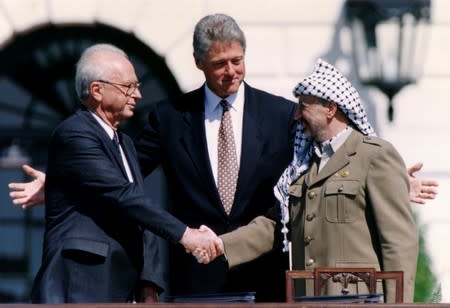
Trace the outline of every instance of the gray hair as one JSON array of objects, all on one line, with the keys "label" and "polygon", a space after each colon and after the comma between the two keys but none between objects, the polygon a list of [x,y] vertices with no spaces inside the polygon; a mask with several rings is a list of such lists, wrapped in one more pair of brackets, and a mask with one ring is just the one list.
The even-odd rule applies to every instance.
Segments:
[{"label": "gray hair", "polygon": [[224,14],[216,14],[212,15],[208,15],[204,17],[196,24],[193,37],[194,56],[202,62],[205,58],[211,46],[215,41],[224,42],[238,41],[245,52],[246,46],[246,40],[243,32],[233,18]]},{"label": "gray hair", "polygon": [[123,56],[126,58],[128,58],[125,52],[119,48],[113,45],[109,44],[96,44],[91,46],[84,50],[80,58],[77,63],[76,67],[75,84],[75,88],[78,98],[82,101],[86,100],[89,95],[89,87],[92,82],[96,80],[100,80],[105,79],[104,73],[104,66],[94,63],[94,55],[100,52],[106,52],[115,53]]}]

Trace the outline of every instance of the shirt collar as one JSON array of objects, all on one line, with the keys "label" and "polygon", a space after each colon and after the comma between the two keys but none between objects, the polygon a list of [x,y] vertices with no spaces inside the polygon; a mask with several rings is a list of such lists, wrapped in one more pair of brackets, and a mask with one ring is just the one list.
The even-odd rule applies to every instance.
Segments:
[{"label": "shirt collar", "polygon": [[96,114],[90,110],[89,111],[98,122],[103,128],[106,132],[112,141],[114,134],[114,130],[109,126]]},{"label": "shirt collar", "polygon": [[[217,108],[220,102],[223,98],[222,98],[218,96],[210,89],[206,83],[205,84],[205,112],[210,113]],[[229,104],[232,109],[239,111],[239,106],[238,102],[243,100],[245,90],[244,86],[244,82],[242,82],[239,87],[238,91],[235,93],[225,98]]]},{"label": "shirt collar", "polygon": [[325,141],[319,144],[318,147],[315,147],[315,151],[317,156],[321,157],[323,156],[330,157],[339,149],[346,140],[352,131],[353,129],[349,126],[346,127],[346,128],[328,140]]}]

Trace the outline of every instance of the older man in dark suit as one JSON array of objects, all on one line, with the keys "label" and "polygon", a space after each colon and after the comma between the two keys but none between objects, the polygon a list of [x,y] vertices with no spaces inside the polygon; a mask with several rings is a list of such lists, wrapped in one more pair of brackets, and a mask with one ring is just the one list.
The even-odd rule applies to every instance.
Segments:
[{"label": "older man in dark suit", "polygon": [[[204,73],[206,83],[199,88],[174,99],[158,102],[150,112],[144,132],[136,144],[142,173],[146,176],[161,164],[167,178],[172,199],[172,212],[178,219],[191,226],[207,225],[219,234],[231,231],[247,223],[257,216],[263,214],[277,202],[271,190],[292,157],[293,141],[295,130],[294,116],[296,107],[294,103],[285,99],[254,88],[245,83],[245,36],[235,21],[227,15],[216,14],[204,17],[197,23],[194,34],[194,58],[196,66]],[[180,247],[172,247],[170,258],[171,283],[170,287],[172,295],[183,295],[245,291],[256,291],[257,301],[284,301],[284,271],[286,267],[286,256],[279,250],[268,256],[229,272],[225,262],[219,260],[207,266],[201,266]],[[41,176],[38,180],[28,184],[10,184],[11,188],[19,191],[11,193],[15,203],[23,202],[25,207],[42,202],[41,195],[35,193],[33,185],[41,183],[45,176],[26,166],[25,171],[33,176]],[[219,133],[225,109],[231,124],[222,126],[232,128],[232,133]],[[221,165],[230,157],[222,153],[233,153],[233,165]],[[233,136],[233,141],[220,142],[219,134],[223,136]],[[219,150],[224,143],[234,145],[226,151]],[[221,174],[231,169],[233,173]]]},{"label": "older man in dark suit", "polygon": [[[82,108],[63,122],[55,130],[50,141],[46,185],[46,223],[42,265],[35,280],[32,292],[32,301],[36,303],[85,302],[126,302],[134,299],[134,292],[142,280],[157,290],[161,284],[161,278],[156,274],[159,270],[157,247],[153,235],[147,233],[143,239],[143,229],[148,229],[174,243],[180,242],[185,250],[192,250],[197,246],[205,246],[214,254],[212,241],[215,237],[211,231],[199,231],[189,228],[179,220],[163,210],[153,206],[143,192],[143,181],[139,168],[134,146],[130,138],[117,130],[121,121],[132,116],[137,103],[141,96],[134,68],[123,51],[111,45],[99,44],[86,49],[78,62],[76,76],[76,89],[83,103]],[[147,263],[143,272],[143,262]]]}]

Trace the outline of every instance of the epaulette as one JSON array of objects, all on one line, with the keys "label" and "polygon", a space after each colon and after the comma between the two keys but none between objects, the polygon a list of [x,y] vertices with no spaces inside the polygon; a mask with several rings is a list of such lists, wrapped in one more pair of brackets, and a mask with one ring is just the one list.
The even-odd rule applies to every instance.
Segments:
[{"label": "epaulette", "polygon": [[381,146],[382,144],[381,139],[377,138],[378,137],[368,136],[364,136],[363,141],[365,143],[371,144],[374,145]]}]

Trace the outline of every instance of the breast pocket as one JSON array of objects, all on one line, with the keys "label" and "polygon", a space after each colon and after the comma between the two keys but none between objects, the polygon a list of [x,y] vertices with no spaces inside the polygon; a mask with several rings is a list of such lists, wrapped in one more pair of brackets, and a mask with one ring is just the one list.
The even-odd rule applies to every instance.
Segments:
[{"label": "breast pocket", "polygon": [[359,180],[347,180],[341,181],[333,181],[326,183],[324,195],[326,216],[327,221],[335,223],[349,223],[354,221],[357,217],[356,209],[351,208],[356,206],[353,201],[359,190],[360,184]]}]

